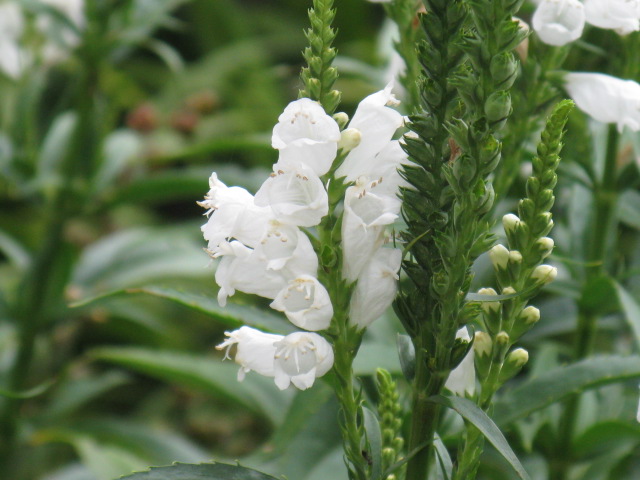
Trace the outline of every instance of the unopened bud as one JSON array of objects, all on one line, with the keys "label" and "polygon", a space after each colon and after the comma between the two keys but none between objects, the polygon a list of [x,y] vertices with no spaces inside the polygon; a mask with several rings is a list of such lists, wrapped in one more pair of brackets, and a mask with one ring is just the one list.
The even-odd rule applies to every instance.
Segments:
[{"label": "unopened bud", "polygon": [[[517,54],[523,63],[527,60],[529,43],[528,37],[525,37],[515,49],[516,54]],[[530,31],[530,26],[525,22],[521,19],[517,17],[513,17],[512,20],[518,22],[518,26],[520,30],[522,30],[527,33]]]},{"label": "unopened bud", "polygon": [[516,375],[528,361],[529,357],[528,352],[522,348],[517,348],[508,354],[503,365],[499,375],[499,382],[503,383]]},{"label": "unopened bud", "polygon": [[542,237],[537,240],[536,244],[540,249],[542,254],[542,258],[548,257],[551,253],[554,247],[554,240],[549,237]]},{"label": "unopened bud", "polygon": [[338,112],[334,114],[332,118],[335,120],[338,125],[340,129],[342,129],[346,126],[349,121],[349,119],[348,115],[344,112]]},{"label": "unopened bud", "polygon": [[535,268],[531,275],[531,278],[541,285],[545,285],[551,282],[556,278],[557,274],[557,270],[555,267],[548,265],[544,264]]},{"label": "unopened bud", "polygon": [[[480,303],[482,309],[487,313],[494,313],[500,310],[500,302],[496,301],[497,302],[489,301],[484,301]],[[483,288],[478,290],[478,294],[483,295],[490,295],[497,296],[497,292],[492,288]]]},{"label": "unopened bud", "polygon": [[510,52],[503,52],[491,58],[490,67],[490,72],[494,81],[500,89],[507,89],[511,87],[517,75],[518,65],[512,53]]},{"label": "unopened bud", "polygon": [[341,132],[341,136],[340,140],[338,144],[338,148],[342,149],[345,153],[350,151],[357,147],[360,143],[362,135],[359,129],[353,128],[349,128]]},{"label": "unopened bud", "polygon": [[484,107],[485,114],[489,123],[500,122],[506,119],[510,114],[512,110],[511,96],[508,91],[503,90],[492,93],[486,100]]},{"label": "unopened bud", "polygon": [[514,263],[518,264],[522,262],[523,258],[520,252],[516,250],[509,251],[509,255],[508,259],[510,263]]},{"label": "unopened bud", "polygon": [[517,293],[515,289],[512,287],[510,286],[508,286],[502,289],[502,295],[513,295]]},{"label": "unopened bud", "polygon": [[540,310],[533,306],[529,306],[524,308],[521,313],[519,318],[527,325],[531,325],[539,321],[540,317]]},{"label": "unopened bud", "polygon": [[509,233],[514,231],[519,226],[521,222],[520,218],[516,215],[511,213],[503,216],[502,221],[505,232]]},{"label": "unopened bud", "polygon": [[502,270],[506,269],[509,259],[509,250],[501,244],[497,244],[489,251],[489,255],[494,268]]},{"label": "unopened bud", "polygon": [[500,331],[496,336],[496,344],[501,347],[505,346],[509,344],[510,338],[507,332],[503,331]]},{"label": "unopened bud", "polygon": [[474,335],[474,340],[473,347],[475,352],[477,356],[482,357],[490,355],[492,350],[492,341],[490,336],[485,332],[481,331],[477,331]]}]

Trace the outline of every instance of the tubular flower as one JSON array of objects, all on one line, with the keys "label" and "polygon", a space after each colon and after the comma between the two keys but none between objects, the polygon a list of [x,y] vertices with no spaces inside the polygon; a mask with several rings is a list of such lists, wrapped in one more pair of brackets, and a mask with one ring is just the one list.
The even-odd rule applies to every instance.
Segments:
[{"label": "tubular flower", "polygon": [[358,182],[355,186],[349,187],[345,193],[344,214],[342,225],[342,246],[344,254],[343,269],[343,274],[346,279],[352,281],[356,280],[364,266],[384,241],[384,231],[386,226],[392,223],[398,216],[400,204],[397,198],[376,194],[377,182],[373,182],[362,184]]},{"label": "tubular flower", "polygon": [[281,224],[276,220],[270,220],[266,232],[255,250],[256,257],[261,260],[266,261],[266,268],[270,270],[278,270],[307,272],[315,276],[318,264],[317,257],[307,236],[295,226]]},{"label": "tubular flower", "polygon": [[364,174],[368,174],[371,162],[388,144],[397,130],[403,123],[403,118],[401,114],[386,105],[397,105],[398,101],[391,92],[393,84],[389,83],[384,90],[375,93],[362,100],[349,124],[349,128],[354,128],[361,132],[360,143],[350,151],[343,163],[336,172],[336,177],[346,177],[347,181],[356,181],[358,177]]},{"label": "tubular flower", "polygon": [[292,324],[300,328],[311,331],[325,330],[329,327],[333,313],[333,308],[327,290],[316,278],[309,275],[301,275],[288,283],[278,294],[270,306],[274,309],[284,313]]},{"label": "tubular flower", "polygon": [[285,337],[281,335],[268,334],[244,325],[240,329],[230,332],[224,332],[228,338],[222,343],[215,348],[221,350],[226,349],[225,354],[225,359],[229,359],[229,352],[232,347],[236,345],[236,351],[234,361],[241,366],[238,372],[238,381],[243,381],[247,372],[254,371],[261,375],[269,377],[274,377],[275,373],[274,368],[274,361],[276,349],[274,344]]},{"label": "tubular flower", "polygon": [[621,35],[625,35],[640,29],[640,0],[585,0],[584,4],[586,17],[587,22],[597,27],[605,29],[612,29]]},{"label": "tubular flower", "polygon": [[582,34],[585,23],[585,13],[583,5],[577,0],[543,0],[538,6],[533,16],[532,23],[533,28],[544,43],[556,46],[561,46],[578,39]]},{"label": "tubular flower", "polygon": [[262,239],[268,222],[272,216],[269,208],[256,206],[252,195],[242,187],[228,187],[217,178],[215,171],[211,176],[209,181],[210,189],[204,200],[198,204],[207,209],[206,215],[210,216],[206,224],[201,227],[204,237],[208,242],[208,248],[210,252],[215,253],[219,244],[228,239],[233,238],[250,247],[256,247]]},{"label": "tubular flower", "polygon": [[350,303],[349,321],[360,328],[365,328],[382,315],[391,304],[397,293],[398,272],[400,268],[402,254],[401,250],[393,248],[380,248],[362,270]]},{"label": "tubular flower", "polygon": [[312,386],[316,378],[321,377],[332,368],[334,357],[332,347],[324,338],[317,334],[306,332],[295,332],[273,343],[276,348],[274,367],[275,384],[281,390],[288,388],[291,383],[299,389],[304,390]]},{"label": "tubular flower", "polygon": [[301,168],[300,170],[287,172],[282,171],[272,174],[270,178],[265,181],[255,196],[255,204],[262,207],[270,207],[274,215],[280,222],[293,225],[307,227],[318,225],[323,217],[328,214],[328,198],[327,193],[321,180],[311,169]]},{"label": "tubular flower", "polygon": [[[474,350],[472,347],[467,354],[456,368],[452,370],[444,386],[457,396],[465,396],[465,394],[472,396],[475,392],[475,382]],[[464,340],[468,342],[471,341],[467,328],[463,327],[456,332],[456,338]]]},{"label": "tubular flower", "polygon": [[633,131],[640,131],[640,84],[631,80],[626,80],[599,73],[567,73],[565,77],[565,88],[580,109],[596,120],[606,123],[616,123],[620,132],[626,125]]},{"label": "tubular flower", "polygon": [[327,115],[320,104],[307,98],[302,98],[290,103],[279,117],[279,121],[273,129],[272,146],[280,151],[278,162],[274,166],[274,171],[296,171],[303,167],[310,169],[318,176],[324,175],[329,170],[336,155],[341,136],[339,126],[333,118]]}]

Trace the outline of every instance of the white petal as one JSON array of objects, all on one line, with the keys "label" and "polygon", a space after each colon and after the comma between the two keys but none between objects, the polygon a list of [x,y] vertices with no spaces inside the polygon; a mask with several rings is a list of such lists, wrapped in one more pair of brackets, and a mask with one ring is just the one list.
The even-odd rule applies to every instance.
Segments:
[{"label": "white petal", "polygon": [[640,29],[640,1],[636,0],[585,0],[584,4],[585,8],[586,20],[589,23],[600,28],[608,29],[612,29],[623,35],[636,31]]},{"label": "white petal", "polygon": [[[472,347],[461,362],[450,374],[444,386],[458,396],[473,395],[475,391],[475,382],[474,351]],[[463,327],[456,332],[456,338],[460,338],[466,341],[471,341],[467,327]]]},{"label": "white petal", "polygon": [[397,290],[398,272],[400,268],[402,253],[400,249],[384,248],[379,249],[364,267],[358,279],[357,285],[351,300],[349,318],[350,324],[356,325],[360,328],[365,328],[382,315],[391,304],[396,296]]},{"label": "white petal", "polygon": [[577,0],[543,0],[538,6],[533,16],[532,23],[533,28],[544,43],[556,46],[561,46],[580,38],[585,25],[585,12],[582,4]]},{"label": "white petal", "polygon": [[281,340],[275,343],[276,349],[274,367],[276,385],[281,389],[287,388],[292,381],[296,387],[302,389],[309,388],[314,382],[315,378],[320,377],[330,370],[333,364],[333,351],[330,344],[322,337],[316,334],[307,332],[296,332],[286,336]]},{"label": "white petal", "polygon": [[282,335],[269,334],[243,325],[240,329],[230,332],[224,332],[228,338],[221,344],[215,347],[220,350],[226,349],[225,359],[228,354],[230,349],[235,345],[236,349],[234,361],[241,366],[238,375],[238,380],[242,381],[246,373],[250,371],[254,371],[264,376],[271,377],[275,376],[274,366],[276,347],[273,345],[284,338]]},{"label": "white petal", "polygon": [[280,291],[270,306],[276,310],[284,312],[288,319],[295,325],[306,330],[313,331],[323,330],[329,327],[333,313],[333,308],[327,290],[317,279],[311,276],[305,275],[290,281],[288,285]]}]

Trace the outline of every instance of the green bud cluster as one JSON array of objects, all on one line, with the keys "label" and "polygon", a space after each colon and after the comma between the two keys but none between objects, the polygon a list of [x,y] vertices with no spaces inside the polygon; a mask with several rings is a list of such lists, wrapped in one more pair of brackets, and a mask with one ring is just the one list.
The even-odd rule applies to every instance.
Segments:
[{"label": "green bud cluster", "polygon": [[559,163],[565,124],[573,103],[569,101],[562,101],[555,108],[548,120],[542,133],[536,156],[533,160],[533,173],[526,183],[526,197],[519,202],[518,215],[508,214],[503,217],[502,222],[509,246],[495,245],[489,253],[502,295],[521,294],[502,302],[499,310],[483,308],[481,315],[483,326],[491,340],[493,347],[491,355],[475,359],[483,390],[482,397],[486,405],[495,391],[505,382],[517,374],[528,359],[528,353],[522,349],[509,350],[515,342],[539,320],[541,314],[537,308],[527,305],[528,301],[545,285],[555,278],[557,271],[553,266],[541,264],[551,253],[555,242],[547,236],[553,226],[550,210],[554,201],[553,189],[557,181],[556,170]]},{"label": "green bud cluster", "polygon": [[331,25],[336,13],[332,8],[334,0],[313,0],[313,8],[309,10],[309,16],[311,27],[304,32],[309,44],[303,52],[303,56],[308,65],[301,70],[301,79],[305,88],[299,91],[299,98],[306,97],[319,101],[329,115],[334,112],[340,101],[340,92],[331,88],[338,77],[337,69],[331,66],[337,54],[336,49],[331,46],[336,34]]},{"label": "green bud cluster", "polygon": [[[390,467],[401,459],[404,446],[404,440],[401,434],[403,409],[399,402],[399,395],[397,391],[396,384],[393,380],[390,373],[386,370],[379,368],[376,372],[376,384],[379,395],[378,410],[382,439],[382,470],[387,471]],[[386,480],[392,480],[398,472],[394,473],[386,477]]]}]

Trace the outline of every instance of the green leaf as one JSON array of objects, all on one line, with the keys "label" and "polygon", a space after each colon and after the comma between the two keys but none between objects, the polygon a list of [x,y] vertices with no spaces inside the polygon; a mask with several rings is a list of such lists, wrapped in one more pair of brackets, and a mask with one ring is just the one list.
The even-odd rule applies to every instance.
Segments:
[{"label": "green leaf", "polygon": [[52,379],[45,382],[30,389],[18,392],[2,389],[0,389],[0,396],[17,399],[26,399],[35,397],[40,395],[46,392],[58,379]]},{"label": "green leaf", "polygon": [[621,381],[640,378],[640,356],[596,356],[570,365],[557,368],[543,373],[536,377],[525,382],[507,393],[494,404],[494,417],[497,424],[505,425],[519,418],[525,417],[531,413],[585,390]]},{"label": "green leaf", "polygon": [[224,398],[231,402],[241,405],[258,414],[264,416],[276,424],[280,423],[286,411],[292,392],[278,390],[271,379],[251,373],[242,383],[237,381],[238,366],[234,363],[172,351],[114,347],[97,349],[90,352],[90,357],[119,364],[167,382],[189,388],[195,389],[214,396]]},{"label": "green leaf", "polygon": [[77,308],[84,307],[106,298],[127,295],[143,294],[168,300],[212,317],[216,321],[231,328],[237,328],[246,325],[277,333],[290,333],[296,330],[294,326],[283,317],[275,314],[270,311],[250,306],[233,304],[231,303],[224,307],[220,306],[215,298],[194,293],[185,292],[168,288],[150,286],[143,288],[133,288],[114,291],[74,303],[70,307]]},{"label": "green leaf", "polygon": [[377,368],[383,368],[393,373],[401,371],[397,355],[396,350],[392,345],[375,342],[364,341],[362,344],[354,361],[353,367],[355,375],[375,375]]},{"label": "green leaf", "polygon": [[438,395],[430,397],[431,401],[445,406],[454,410],[466,420],[474,425],[507,461],[521,479],[526,480],[530,478],[523,467],[500,430],[487,414],[474,403],[465,398],[454,396],[444,396]]},{"label": "green leaf", "polygon": [[382,436],[379,422],[375,414],[369,409],[363,406],[362,408],[364,417],[364,426],[365,430],[371,458],[371,480],[378,480],[381,478],[382,470]]},{"label": "green leaf", "polygon": [[451,458],[447,449],[439,435],[436,433],[434,437],[434,447],[436,455],[438,460],[438,464],[442,473],[443,480],[449,480],[452,478],[453,464]]},{"label": "green leaf", "polygon": [[625,288],[619,284],[614,282],[614,287],[617,293],[619,302],[625,317],[632,331],[637,344],[640,346],[640,306],[630,293]]},{"label": "green leaf", "polygon": [[149,471],[136,473],[121,478],[124,480],[232,480],[275,480],[275,477],[270,476],[258,471],[237,465],[231,465],[219,463],[213,463],[211,464],[175,464],[170,466],[160,467],[152,467]]}]

